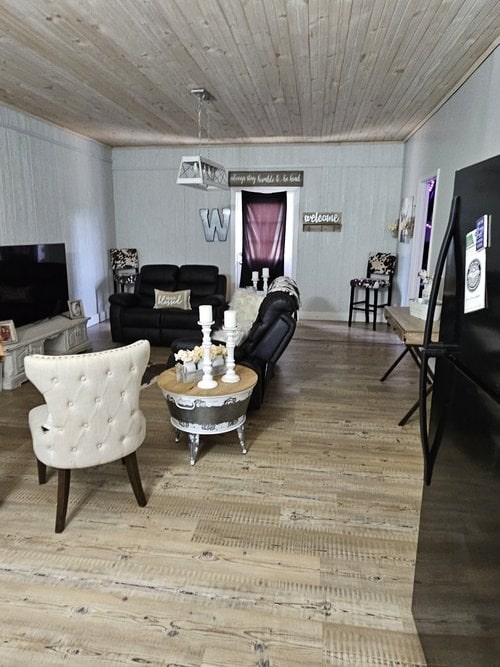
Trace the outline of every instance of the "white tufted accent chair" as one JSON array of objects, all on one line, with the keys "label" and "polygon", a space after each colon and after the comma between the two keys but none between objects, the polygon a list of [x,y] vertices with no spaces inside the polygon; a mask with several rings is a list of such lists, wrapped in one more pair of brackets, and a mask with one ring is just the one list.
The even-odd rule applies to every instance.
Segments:
[{"label": "white tufted accent chair", "polygon": [[101,352],[64,356],[33,355],[25,357],[25,371],[28,378],[44,396],[45,404],[32,409],[29,414],[29,424],[32,436],[34,452],[37,459],[39,484],[45,483],[47,465],[58,469],[58,490],[55,533],[64,531],[68,500],[71,469],[96,466],[121,459],[125,464],[134,494],[139,505],[145,507],[146,501],[137,464],[136,451],[145,439],[146,431],[145,417],[139,407],[139,399],[141,380],[149,359],[151,345],[145,339],[130,345]]}]

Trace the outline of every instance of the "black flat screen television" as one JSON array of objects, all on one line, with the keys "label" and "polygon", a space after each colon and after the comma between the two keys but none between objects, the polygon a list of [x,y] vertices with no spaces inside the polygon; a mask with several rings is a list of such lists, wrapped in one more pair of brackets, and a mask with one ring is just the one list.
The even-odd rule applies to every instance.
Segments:
[{"label": "black flat screen television", "polygon": [[56,316],[68,310],[68,284],[65,247],[64,243],[0,246],[0,320],[12,320],[17,327]]}]

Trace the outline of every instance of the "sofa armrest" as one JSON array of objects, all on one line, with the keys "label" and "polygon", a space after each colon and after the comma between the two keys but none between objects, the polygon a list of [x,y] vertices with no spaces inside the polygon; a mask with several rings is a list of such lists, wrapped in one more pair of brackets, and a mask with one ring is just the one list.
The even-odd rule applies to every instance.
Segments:
[{"label": "sofa armrest", "polygon": [[117,293],[110,295],[109,300],[110,303],[115,305],[122,306],[126,307],[137,306],[141,304],[141,300],[139,296],[133,293],[127,293]]}]

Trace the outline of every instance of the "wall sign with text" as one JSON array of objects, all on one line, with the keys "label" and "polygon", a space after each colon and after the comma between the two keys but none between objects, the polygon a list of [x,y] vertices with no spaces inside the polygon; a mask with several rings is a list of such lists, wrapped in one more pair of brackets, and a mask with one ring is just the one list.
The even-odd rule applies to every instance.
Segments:
[{"label": "wall sign with text", "polygon": [[228,183],[230,187],[276,186],[287,187],[285,186],[303,187],[303,171],[229,171],[228,178]]},{"label": "wall sign with text", "polygon": [[303,212],[303,231],[341,231],[342,227],[342,213],[338,212]]}]

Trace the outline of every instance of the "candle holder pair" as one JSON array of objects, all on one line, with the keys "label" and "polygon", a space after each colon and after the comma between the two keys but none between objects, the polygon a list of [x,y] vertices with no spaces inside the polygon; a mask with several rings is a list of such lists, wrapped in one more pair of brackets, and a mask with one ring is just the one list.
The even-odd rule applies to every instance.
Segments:
[{"label": "candle holder pair", "polygon": [[[268,288],[268,277],[264,276],[262,277],[263,283],[263,291],[266,295]],[[252,283],[254,291],[257,292],[258,290],[258,283],[259,279],[258,278],[256,279],[252,279]]]},{"label": "candle holder pair", "polygon": [[[203,378],[198,382],[197,387],[204,389],[211,389],[217,387],[218,383],[213,377],[212,371],[211,348],[212,344],[211,337],[211,328],[214,322],[197,322],[201,327],[203,336],[202,340],[203,358]],[[237,325],[231,326],[224,324],[223,329],[227,333],[226,350],[226,372],[221,376],[221,381],[227,383],[234,383],[239,382],[240,378],[235,371],[234,348],[235,348],[235,334],[237,329]]]},{"label": "candle holder pair", "polygon": [[[264,294],[267,294],[269,277],[269,269],[266,267],[262,269],[262,273],[263,289]],[[258,288],[259,276],[258,271],[252,271],[252,283],[254,291],[257,292]]]}]

